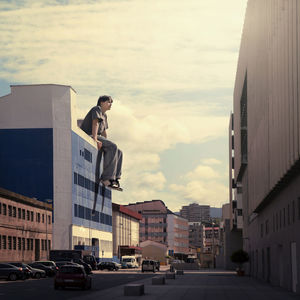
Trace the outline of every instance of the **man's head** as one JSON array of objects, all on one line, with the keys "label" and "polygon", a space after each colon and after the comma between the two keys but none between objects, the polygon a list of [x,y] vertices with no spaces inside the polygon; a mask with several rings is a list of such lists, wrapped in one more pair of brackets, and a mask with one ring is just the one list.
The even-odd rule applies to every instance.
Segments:
[{"label": "man's head", "polygon": [[100,96],[97,103],[97,106],[101,106],[101,103],[106,102],[113,103],[113,101],[112,97],[107,95],[102,95],[104,96]]}]

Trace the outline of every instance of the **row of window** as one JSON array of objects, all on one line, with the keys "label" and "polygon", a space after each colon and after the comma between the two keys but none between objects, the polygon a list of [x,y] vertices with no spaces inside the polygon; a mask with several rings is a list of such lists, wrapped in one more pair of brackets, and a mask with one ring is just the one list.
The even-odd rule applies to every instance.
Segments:
[{"label": "row of window", "polygon": [[[10,217],[21,219],[29,221],[34,222],[34,212],[32,211],[19,208],[16,207],[11,205],[8,205],[4,203],[0,203],[0,215],[7,215]],[[42,223],[45,223],[45,218],[46,218],[45,214],[41,214],[37,212],[36,213],[35,221],[39,223],[42,221]],[[51,222],[50,215],[48,215],[48,224],[52,223]]]},{"label": "row of window", "polygon": [[[77,185],[78,185],[90,191],[100,193],[102,194],[103,190],[101,189],[105,188],[105,187],[98,185],[93,181],[75,172],[74,173],[74,184]],[[110,198],[111,196],[111,192],[110,190],[106,188],[105,191],[105,197]],[[97,192],[97,190],[98,186],[99,188]]]},{"label": "row of window", "polygon": [[74,216],[80,218],[93,221],[99,223],[101,223],[107,225],[112,226],[112,216],[96,211],[92,215],[92,209],[76,204],[74,204]]},{"label": "row of window", "polygon": [[[277,232],[283,228],[290,225],[295,223],[296,219],[296,203],[294,199],[292,202],[287,205],[287,207],[285,207],[273,214],[273,232]],[[261,223],[260,234],[261,238],[263,238],[264,234],[267,235],[271,232],[270,231],[269,220],[266,220],[265,223]],[[300,221],[300,196],[298,199],[298,218]]]},{"label": "row of window", "polygon": [[[28,238],[24,238],[12,236],[0,235],[0,249],[6,250],[26,250],[30,251],[34,250],[34,239]],[[41,241],[41,245],[42,251],[47,250],[47,241],[42,239]],[[48,240],[48,246],[50,250],[50,240]]]},{"label": "row of window", "polygon": [[88,151],[85,147],[83,151],[81,149],[80,152],[80,156],[85,157],[83,158],[91,163],[92,163],[92,154],[89,150]]}]

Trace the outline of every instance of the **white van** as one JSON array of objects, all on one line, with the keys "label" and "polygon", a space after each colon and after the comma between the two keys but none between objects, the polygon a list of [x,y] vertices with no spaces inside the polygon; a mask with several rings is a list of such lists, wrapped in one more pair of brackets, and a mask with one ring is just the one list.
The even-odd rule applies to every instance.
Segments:
[{"label": "white van", "polygon": [[137,260],[135,256],[122,256],[122,260],[121,262],[122,268],[138,268],[139,266]]}]

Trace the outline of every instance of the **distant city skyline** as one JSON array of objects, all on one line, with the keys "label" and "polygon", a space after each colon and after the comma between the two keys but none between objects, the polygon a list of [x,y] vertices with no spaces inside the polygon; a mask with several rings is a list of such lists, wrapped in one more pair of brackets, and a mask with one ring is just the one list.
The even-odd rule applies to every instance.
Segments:
[{"label": "distant city skyline", "polygon": [[0,2],[0,26],[1,36],[0,59],[1,63],[0,96],[10,93],[9,84],[33,84],[48,83],[70,85],[77,93],[78,118],[82,118],[91,106],[95,105],[99,94],[110,94],[115,100],[109,115],[109,125],[108,136],[124,151],[124,169],[121,182],[124,189],[123,193],[113,192],[113,201],[120,204],[161,198],[171,210],[178,211],[182,205],[187,205],[193,202],[218,207],[228,202],[228,133],[229,114],[232,109],[232,97],[242,28],[247,1],[190,0],[186,3],[177,0],[151,1],[141,0],[117,1],[44,1],[40,0],[26,1],[5,1]]}]

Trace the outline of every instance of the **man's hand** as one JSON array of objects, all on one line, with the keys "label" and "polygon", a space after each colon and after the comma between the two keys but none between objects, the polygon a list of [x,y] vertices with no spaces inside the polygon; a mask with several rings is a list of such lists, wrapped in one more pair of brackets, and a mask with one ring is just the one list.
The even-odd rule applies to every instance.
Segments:
[{"label": "man's hand", "polygon": [[102,147],[102,142],[97,140],[97,142],[96,140],[98,150],[100,150]]}]

